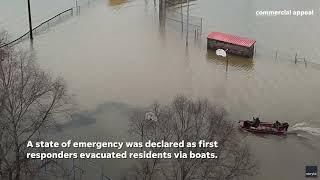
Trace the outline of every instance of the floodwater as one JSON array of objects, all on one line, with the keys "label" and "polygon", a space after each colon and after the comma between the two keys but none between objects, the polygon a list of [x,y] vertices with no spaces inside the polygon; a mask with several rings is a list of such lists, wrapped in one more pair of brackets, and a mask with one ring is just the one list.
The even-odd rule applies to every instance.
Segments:
[{"label": "floodwater", "polygon": [[[93,140],[97,139],[120,140],[127,140],[128,113],[132,107],[146,107],[156,100],[162,103],[167,103],[178,94],[184,94],[193,97],[205,97],[213,102],[224,106],[229,113],[229,120],[250,119],[255,115],[265,120],[278,120],[287,122],[292,126],[287,137],[246,135],[246,140],[250,145],[255,156],[260,162],[260,173],[251,179],[267,180],[274,179],[300,180],[305,178],[305,165],[320,165],[320,98],[318,94],[320,90],[320,48],[318,44],[320,29],[318,21],[320,14],[320,2],[316,0],[303,1],[297,0],[268,1],[258,0],[254,1],[248,0],[203,0],[193,1],[189,12],[193,16],[203,17],[203,27],[202,36],[196,39],[192,30],[189,34],[189,47],[185,46],[186,37],[185,30],[182,32],[180,23],[170,20],[160,23],[157,2],[140,0],[97,0],[81,7],[81,13],[51,27],[46,31],[36,36],[31,48],[42,67],[65,78],[78,107],[82,113],[64,128],[60,135],[66,139],[76,139]],[[211,31],[221,31],[257,39],[256,53],[253,59],[246,59],[230,56],[228,70],[226,72],[226,60],[216,57],[213,52],[206,50],[206,36]],[[314,10],[316,15],[305,17],[256,17],[255,12],[259,10],[279,10],[277,9]],[[40,21],[44,16],[49,17],[49,10],[56,9],[60,11],[74,5],[74,1],[56,1],[48,6],[45,2],[34,7],[34,17]],[[128,163],[113,160],[104,162],[104,172],[114,179],[118,179],[123,171],[129,167]],[[7,30],[13,29],[13,38],[27,30],[25,23],[12,23]],[[6,5],[21,10],[26,6],[17,1],[2,0],[0,10]],[[5,23],[0,24],[3,29],[13,15],[13,11],[0,11],[1,17],[6,17]],[[294,57],[297,52],[299,57],[306,58],[306,63],[302,62],[294,63]],[[30,43],[26,41],[20,45],[30,48]]]}]

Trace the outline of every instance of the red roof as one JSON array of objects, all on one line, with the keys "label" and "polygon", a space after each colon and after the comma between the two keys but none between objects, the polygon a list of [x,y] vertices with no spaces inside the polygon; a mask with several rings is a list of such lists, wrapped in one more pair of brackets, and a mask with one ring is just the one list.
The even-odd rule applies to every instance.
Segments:
[{"label": "red roof", "polygon": [[216,40],[233,44],[241,46],[250,47],[256,42],[255,40],[247,38],[245,38],[233,35],[219,32],[211,32],[208,37],[208,39],[211,39]]}]

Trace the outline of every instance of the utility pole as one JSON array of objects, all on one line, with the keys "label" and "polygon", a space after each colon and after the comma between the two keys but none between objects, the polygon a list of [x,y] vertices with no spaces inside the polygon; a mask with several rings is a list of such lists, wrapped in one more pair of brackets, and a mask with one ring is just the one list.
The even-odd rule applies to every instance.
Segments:
[{"label": "utility pole", "polygon": [[189,0],[187,0],[187,30],[186,34],[187,32],[186,39],[186,46],[188,46],[188,40],[189,36],[188,38],[189,34]]},{"label": "utility pole", "polygon": [[29,25],[30,39],[33,40],[32,24],[31,14],[30,1],[31,0],[27,0],[28,4],[28,13],[29,21]]}]

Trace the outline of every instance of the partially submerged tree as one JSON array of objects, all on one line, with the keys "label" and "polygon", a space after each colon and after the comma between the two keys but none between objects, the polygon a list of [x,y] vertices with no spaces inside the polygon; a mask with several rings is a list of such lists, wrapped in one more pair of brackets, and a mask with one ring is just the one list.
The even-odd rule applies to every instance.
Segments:
[{"label": "partially submerged tree", "polygon": [[177,96],[169,106],[161,106],[155,103],[151,108],[156,117],[156,121],[145,119],[144,114],[148,111],[136,111],[131,118],[131,131],[135,134],[143,141],[149,140],[157,142],[162,140],[174,142],[178,142],[182,140],[192,142],[198,142],[201,140],[208,142],[218,141],[218,148],[205,148],[201,147],[191,148],[186,147],[173,149],[155,148],[147,149],[156,152],[168,151],[172,153],[181,151],[187,153],[190,151],[199,153],[204,152],[212,152],[219,156],[217,159],[189,159],[191,158],[183,159],[147,159],[139,160],[134,168],[124,179],[160,180],[165,179],[169,180],[173,179],[178,180],[205,179],[219,180],[238,179],[253,175],[257,169],[257,165],[250,152],[247,145],[239,139],[236,129],[231,122],[226,120],[226,115],[225,110],[211,104],[206,100],[200,100],[194,101],[183,96]]},{"label": "partially submerged tree", "polygon": [[[0,179],[6,179],[13,180],[26,179],[27,176],[35,175],[41,166],[26,158],[27,149],[25,144],[29,141],[38,140],[43,139],[45,130],[53,124],[55,119],[55,115],[64,112],[67,102],[67,96],[65,84],[61,78],[54,79],[50,75],[39,68],[30,53],[19,51],[6,47],[0,49],[0,55],[1,59],[0,64]],[[0,44],[4,44],[5,38],[3,33],[0,37]]]}]

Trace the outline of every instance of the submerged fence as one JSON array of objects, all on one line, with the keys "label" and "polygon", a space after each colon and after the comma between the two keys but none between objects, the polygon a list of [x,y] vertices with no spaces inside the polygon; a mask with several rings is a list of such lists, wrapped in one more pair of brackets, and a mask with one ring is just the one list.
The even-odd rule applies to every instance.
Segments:
[{"label": "submerged fence", "polygon": [[189,14],[189,22],[187,22],[187,15],[183,14],[184,13],[179,13],[175,11],[169,10],[168,12],[167,10],[166,18],[172,21],[174,21],[181,25],[182,30],[185,30],[188,24],[189,28],[189,31],[192,31],[197,30],[201,35],[202,31],[202,19],[201,17],[191,16]]},{"label": "submerged fence", "polygon": [[296,48],[296,49],[276,48],[271,49],[267,47],[260,47],[261,50],[259,50],[259,44],[255,49],[255,56],[258,56],[263,58],[266,59],[277,62],[278,61],[285,61],[293,63],[299,65],[304,65],[306,68],[308,64],[316,64],[315,59],[318,59],[318,55],[307,50],[300,49]]},{"label": "submerged fence", "polygon": [[[173,25],[181,29],[182,32],[186,32],[187,30],[193,34],[194,32],[195,37],[198,38],[202,33],[203,19],[204,18],[191,15],[187,15],[190,13],[190,9],[188,13],[188,5],[187,0],[165,0],[166,18],[168,20],[174,23],[173,24]],[[195,0],[190,0],[189,3],[189,8],[195,5]]]},{"label": "submerged fence", "polygon": [[[72,7],[67,9],[63,11],[44,21],[35,27],[32,28],[32,32],[35,36],[36,35],[41,32],[42,32],[47,29],[51,26],[63,20],[63,18],[72,16],[75,14],[80,14],[80,7],[86,5],[88,5],[89,6],[91,1],[95,1],[93,0],[75,0],[75,7]],[[28,38],[30,38],[30,30],[22,35],[6,44],[0,44],[0,48],[11,46],[15,45],[27,39]]]},{"label": "submerged fence", "polygon": [[[44,26],[48,27],[51,24],[49,23],[54,23],[55,21],[68,14],[73,15],[73,8],[70,8],[66,10],[45,21],[33,28],[32,27],[32,31],[35,35],[38,31],[39,33]],[[8,43],[1,46],[0,47],[1,48],[12,45],[14,45],[30,37],[30,31],[29,31],[24,34],[16,39]]]}]

